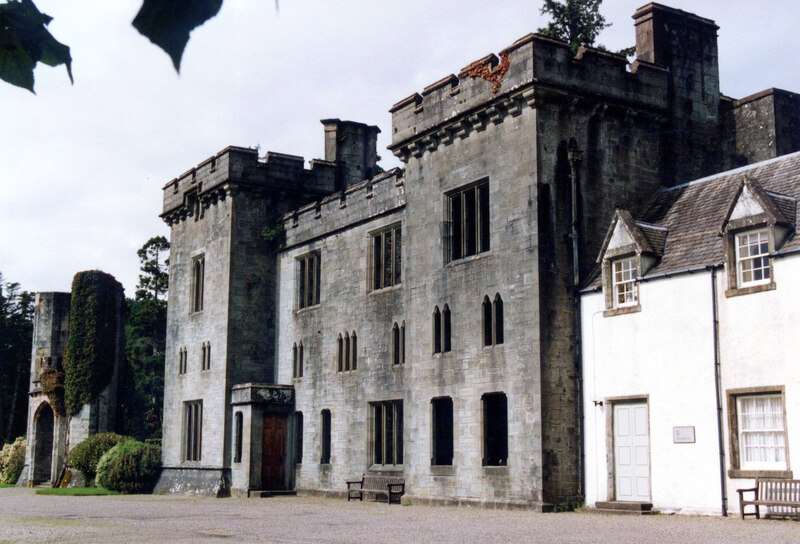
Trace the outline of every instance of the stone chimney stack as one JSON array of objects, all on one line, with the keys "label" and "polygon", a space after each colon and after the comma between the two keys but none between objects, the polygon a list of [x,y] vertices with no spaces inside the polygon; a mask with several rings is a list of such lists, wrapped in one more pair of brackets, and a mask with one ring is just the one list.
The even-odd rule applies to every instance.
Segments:
[{"label": "stone chimney stack", "polygon": [[679,183],[704,176],[719,171],[723,165],[718,143],[720,99],[717,36],[718,27],[713,20],[701,17],[691,13],[654,3],[650,3],[638,9],[633,16],[636,32],[636,53],[638,59],[659,65],[669,70],[671,77],[670,97],[673,121],[667,129],[668,155],[677,159],[667,172],[667,184]]},{"label": "stone chimney stack", "polygon": [[321,121],[324,126],[325,136],[325,161],[336,162],[336,190],[342,190],[363,180],[373,177],[377,172],[377,135],[380,131],[379,127],[351,121],[342,121],[338,119],[325,119]]}]

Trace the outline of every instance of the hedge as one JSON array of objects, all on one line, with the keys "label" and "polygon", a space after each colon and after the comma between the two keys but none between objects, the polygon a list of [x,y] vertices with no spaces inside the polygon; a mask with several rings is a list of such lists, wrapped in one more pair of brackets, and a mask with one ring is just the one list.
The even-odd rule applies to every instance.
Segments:
[{"label": "hedge", "polygon": [[151,492],[156,483],[161,468],[161,450],[157,447],[133,440],[126,440],[116,445],[105,453],[98,464],[96,481],[98,485],[104,488],[125,493],[147,493]]},{"label": "hedge", "polygon": [[90,485],[95,478],[98,464],[103,455],[109,450],[121,442],[129,439],[129,437],[124,436],[113,433],[98,433],[88,437],[88,438],[74,446],[69,452],[67,460],[69,466],[79,470],[83,473],[86,479],[86,484]]},{"label": "hedge", "polygon": [[25,459],[26,442],[24,437],[18,437],[13,444],[6,444],[0,451],[0,484],[9,485],[17,484],[16,483],[24,467]]},{"label": "hedge", "polygon": [[123,289],[113,276],[96,270],[76,273],[72,285],[69,328],[65,365],[64,391],[66,408],[70,416],[77,414],[83,406],[96,398],[110,382],[113,375],[116,356],[118,315],[117,304],[117,294]]}]

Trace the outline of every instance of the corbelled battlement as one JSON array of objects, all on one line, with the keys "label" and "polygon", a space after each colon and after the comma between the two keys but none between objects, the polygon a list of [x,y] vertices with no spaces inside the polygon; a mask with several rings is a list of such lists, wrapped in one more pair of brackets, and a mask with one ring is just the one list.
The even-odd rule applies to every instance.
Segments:
[{"label": "corbelled battlement", "polygon": [[405,205],[405,181],[403,169],[395,168],[369,179],[299,208],[283,216],[284,226],[286,234],[286,248],[307,242],[321,236],[334,233],[342,229],[392,212]]},{"label": "corbelled battlement", "polygon": [[310,161],[310,168],[305,170],[303,157],[272,152],[268,152],[263,160],[259,158],[257,149],[229,146],[163,186],[164,196],[162,217],[168,223],[194,214],[200,203],[219,198],[225,198],[230,192],[231,184],[246,188],[293,192],[306,194],[312,197],[329,194],[334,191],[336,168],[333,162],[316,159]]},{"label": "corbelled battlement", "polygon": [[[435,146],[441,141],[446,144],[454,137],[465,137],[474,130],[481,130],[488,123],[500,123],[506,115],[518,116],[522,108],[534,105],[536,100],[552,98],[561,99],[578,96],[626,107],[662,113],[668,108],[668,74],[663,68],[644,61],[636,61],[630,66],[624,57],[594,48],[582,47],[574,57],[567,43],[530,33],[499,53],[499,57],[492,54],[467,65],[456,75],[452,74],[395,104],[391,109],[393,129],[391,150],[401,158],[408,152],[413,153],[422,146]],[[424,141],[414,146],[409,144],[424,137]]]}]

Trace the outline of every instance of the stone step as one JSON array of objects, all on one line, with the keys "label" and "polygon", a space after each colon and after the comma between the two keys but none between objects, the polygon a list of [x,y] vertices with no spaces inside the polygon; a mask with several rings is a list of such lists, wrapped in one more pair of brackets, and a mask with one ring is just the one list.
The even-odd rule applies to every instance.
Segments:
[{"label": "stone step", "polygon": [[275,496],[294,496],[297,494],[295,490],[248,490],[248,498],[265,498]]},{"label": "stone step", "polygon": [[652,508],[652,503],[647,502],[629,501],[598,501],[593,508],[586,508],[584,511],[594,513],[604,513],[622,515],[647,515],[658,514]]}]

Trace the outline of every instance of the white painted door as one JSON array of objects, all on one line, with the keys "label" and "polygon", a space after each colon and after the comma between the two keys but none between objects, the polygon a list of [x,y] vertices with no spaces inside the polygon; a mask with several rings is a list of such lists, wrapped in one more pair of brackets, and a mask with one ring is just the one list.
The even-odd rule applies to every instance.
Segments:
[{"label": "white painted door", "polygon": [[648,412],[646,403],[637,403],[623,404],[614,404],[614,448],[616,501],[650,501],[650,475],[649,452]]}]

